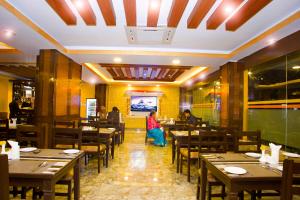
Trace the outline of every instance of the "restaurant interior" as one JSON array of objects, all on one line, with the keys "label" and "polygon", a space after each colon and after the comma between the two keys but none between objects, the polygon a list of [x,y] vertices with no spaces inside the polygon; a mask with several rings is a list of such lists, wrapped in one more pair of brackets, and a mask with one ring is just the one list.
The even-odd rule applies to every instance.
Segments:
[{"label": "restaurant interior", "polygon": [[29,0],[0,0],[0,200],[36,199],[115,200],[184,200],[239,199],[296,200],[300,198],[300,0]]}]

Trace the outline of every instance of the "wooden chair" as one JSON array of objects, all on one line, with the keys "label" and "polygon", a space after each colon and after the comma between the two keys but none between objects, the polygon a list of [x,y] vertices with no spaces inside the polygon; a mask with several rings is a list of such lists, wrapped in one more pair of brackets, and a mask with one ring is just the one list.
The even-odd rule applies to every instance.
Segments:
[{"label": "wooden chair", "polygon": [[296,175],[299,179],[300,171],[300,163],[298,160],[297,162],[293,160],[285,159],[283,165],[283,171],[281,189],[281,193],[280,200],[292,200],[294,195],[300,195],[300,189],[299,185],[295,186],[294,183],[295,183],[294,178]]},{"label": "wooden chair", "polygon": [[5,140],[8,139],[9,126],[9,122],[8,119],[0,119],[0,138],[1,140]]},{"label": "wooden chair", "polygon": [[[234,142],[235,152],[243,153],[251,151],[252,152],[260,152],[261,142],[261,132],[259,131],[243,131],[239,132],[235,132],[234,137]],[[242,147],[242,149],[239,148]],[[249,148],[246,148],[247,147]]]},{"label": "wooden chair", "polygon": [[[101,138],[99,133],[99,129],[95,130],[97,131],[89,131],[84,133],[82,137],[82,143],[81,150],[83,150],[84,151],[86,156],[91,155],[96,155],[98,160],[98,173],[100,173],[100,168],[101,164],[100,163],[101,159],[103,160],[103,164],[104,162],[106,148],[105,141]],[[87,164],[87,159],[85,159],[85,164]]]},{"label": "wooden chair", "polygon": [[[65,148],[69,146],[73,148],[78,147],[76,148],[81,149],[82,139],[82,130],[79,128],[54,128],[53,131],[54,135],[54,139],[53,143],[55,148]],[[71,200],[72,193],[72,189],[73,171],[70,171],[69,174],[64,177],[55,184],[62,185],[67,185],[67,193],[60,192],[56,192],[55,195],[58,196],[67,196],[69,200]]]},{"label": "wooden chair", "polygon": [[56,127],[67,128],[75,128],[75,121],[63,121],[55,120],[54,122],[54,126]]},{"label": "wooden chair", "polygon": [[20,144],[20,146],[32,146],[39,147],[39,138],[41,134],[41,130],[39,127],[32,125],[19,125],[17,126],[16,135],[16,139]]},{"label": "wooden chair", "polygon": [[2,155],[0,154],[0,188],[0,199],[3,200],[9,200],[9,174],[8,163],[8,159],[7,155]]}]

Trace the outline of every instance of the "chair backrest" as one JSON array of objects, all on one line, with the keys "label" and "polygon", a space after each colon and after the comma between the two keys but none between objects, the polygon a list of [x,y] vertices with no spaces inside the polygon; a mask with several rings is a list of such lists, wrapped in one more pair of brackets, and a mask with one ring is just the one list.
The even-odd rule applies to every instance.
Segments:
[{"label": "chair backrest", "polygon": [[176,127],[178,125],[186,125],[188,123],[186,121],[180,120],[176,120],[175,123]]},{"label": "chair backrest", "polygon": [[9,174],[8,163],[8,159],[7,155],[4,155],[0,154],[0,188],[0,199],[3,200],[8,200],[9,198]]},{"label": "chair backrest", "polygon": [[74,149],[77,144],[78,149],[81,149],[82,139],[82,132],[81,128],[54,128],[53,130],[54,136],[54,140],[53,145],[54,143],[54,148],[57,148],[57,145],[72,145]]},{"label": "chair backrest", "polygon": [[200,130],[199,133],[199,149],[198,147],[199,153],[224,153],[226,152],[228,148],[228,144],[227,139],[226,132],[218,131],[204,131]]},{"label": "chair backrest", "polygon": [[39,147],[39,138],[41,135],[41,130],[38,126],[30,125],[17,125],[16,135],[16,139],[21,145],[26,143],[27,147],[28,145],[35,146]]},{"label": "chair backrest", "polygon": [[[105,138],[102,137],[100,133],[99,135],[99,127],[97,130],[93,131],[86,131],[82,136],[82,144],[80,145],[85,146],[85,145],[92,146],[97,146],[97,148],[100,144],[104,144],[106,142]],[[98,150],[100,150],[99,148]]]},{"label": "chair backrest", "polygon": [[189,126],[188,128],[187,124],[176,124],[174,128],[174,130],[178,131],[182,131],[189,130]]},{"label": "chair backrest", "polygon": [[[261,133],[258,129],[258,131],[239,131],[234,133],[234,140],[235,152],[250,152],[248,151],[256,152],[260,152],[261,142]],[[242,149],[239,148],[242,147]]]},{"label": "chair backrest", "polygon": [[293,195],[300,195],[300,189],[299,185],[295,186],[294,183],[294,178],[296,175],[298,180],[299,179],[300,173],[300,163],[299,161],[297,162],[293,160],[285,159],[283,165],[283,171],[281,189],[281,196],[280,200],[291,200],[293,199]]},{"label": "chair backrest", "polygon": [[90,121],[79,121],[78,124],[78,128],[87,127],[97,127],[96,122]]},{"label": "chair backrest", "polygon": [[59,121],[58,120],[54,121],[54,123],[55,127],[68,128],[75,128],[75,121]]},{"label": "chair backrest", "polygon": [[148,116],[146,116],[146,123],[145,121],[146,125],[146,135],[148,131]]}]

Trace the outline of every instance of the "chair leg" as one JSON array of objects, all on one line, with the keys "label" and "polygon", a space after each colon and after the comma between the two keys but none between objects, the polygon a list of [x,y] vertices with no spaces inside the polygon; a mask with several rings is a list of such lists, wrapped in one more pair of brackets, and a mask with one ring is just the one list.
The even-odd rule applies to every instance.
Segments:
[{"label": "chair leg", "polygon": [[190,182],[190,160],[191,159],[187,158],[187,181]]},{"label": "chair leg", "polygon": [[99,153],[98,155],[98,175],[100,173],[101,159],[101,157]]},{"label": "chair leg", "polygon": [[72,196],[72,182],[71,180],[68,184],[68,200],[71,200]]},{"label": "chair leg", "polygon": [[21,190],[21,199],[26,199],[26,187],[22,187]]},{"label": "chair leg", "polygon": [[244,200],[244,191],[240,192],[239,193],[240,200]]},{"label": "chair leg", "polygon": [[179,173],[182,174],[183,162],[183,157],[184,156],[180,155],[179,160],[180,166]]},{"label": "chair leg", "polygon": [[86,153],[85,158],[85,165],[89,164],[88,163],[88,155]]},{"label": "chair leg", "polygon": [[224,200],[226,196],[225,185],[222,185],[221,194],[222,192],[222,199]]},{"label": "chair leg", "polygon": [[197,190],[196,199],[199,200],[200,194],[200,184],[201,180],[200,182],[200,177],[198,174],[197,188]]},{"label": "chair leg", "polygon": [[212,187],[209,183],[208,185],[208,200],[211,200],[212,196]]}]

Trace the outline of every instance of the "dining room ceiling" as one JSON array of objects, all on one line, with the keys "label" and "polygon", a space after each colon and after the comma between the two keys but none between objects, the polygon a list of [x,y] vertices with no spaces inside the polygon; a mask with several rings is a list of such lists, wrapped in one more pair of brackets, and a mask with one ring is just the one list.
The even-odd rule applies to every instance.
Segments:
[{"label": "dining room ceiling", "polygon": [[[204,66],[209,68],[208,72],[214,71],[219,66],[229,61],[237,60],[254,52],[270,44],[270,40],[278,40],[300,29],[300,7],[299,0],[172,0],[31,0],[30,2],[22,0],[0,0],[0,41],[16,49],[22,53],[0,54],[0,62],[35,62],[39,49],[55,48],[80,63],[113,64],[116,57],[122,58],[122,64],[163,65],[170,66],[174,60],[180,60],[180,66]],[[7,38],[2,33],[9,29],[15,33],[13,37]]]}]

